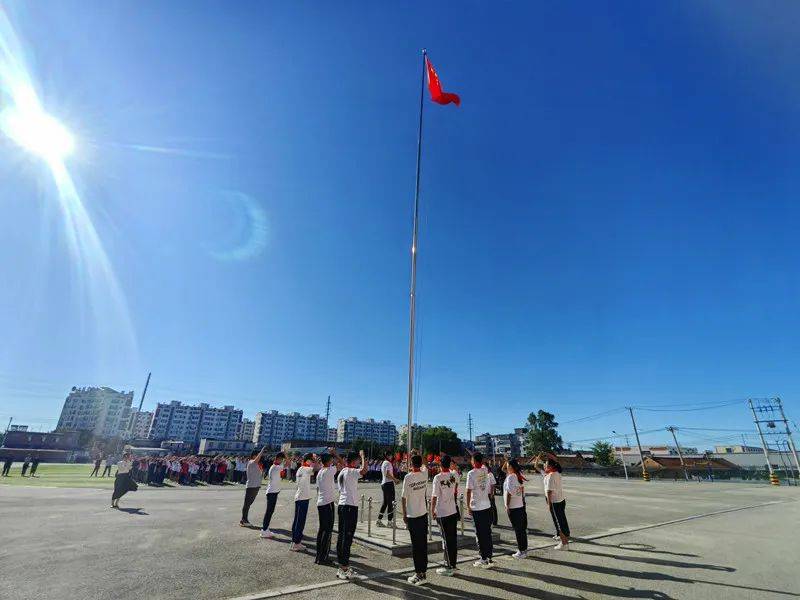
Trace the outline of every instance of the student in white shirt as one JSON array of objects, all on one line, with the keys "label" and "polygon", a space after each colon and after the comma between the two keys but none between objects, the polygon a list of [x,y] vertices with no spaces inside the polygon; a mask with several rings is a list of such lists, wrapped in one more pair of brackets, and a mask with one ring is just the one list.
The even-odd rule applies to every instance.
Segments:
[{"label": "student in white shirt", "polygon": [[262,529],[260,536],[263,538],[274,538],[274,533],[270,531],[269,526],[277,501],[278,494],[280,491],[280,484],[281,478],[286,476],[286,454],[282,452],[276,455],[272,462],[267,474],[268,484],[266,491],[267,505],[264,517]]},{"label": "student in white shirt", "polygon": [[427,547],[427,537],[428,521],[426,497],[428,477],[426,472],[422,472],[422,456],[415,455],[411,457],[411,472],[407,474],[403,480],[402,494],[401,498],[404,524],[405,523],[411,539],[412,551],[415,573],[406,580],[413,585],[425,585],[427,581],[426,575],[428,562]]},{"label": "student in white shirt", "polygon": [[562,468],[554,455],[549,453],[545,464],[543,482],[546,499],[550,511],[556,524],[558,534],[560,541],[554,548],[558,550],[569,550],[569,541],[570,531],[565,512],[566,499],[563,492],[561,474]]},{"label": "student in white shirt", "polygon": [[366,475],[368,467],[363,450],[358,453],[352,452],[347,455],[345,466],[338,475],[337,481],[340,494],[338,513],[337,559],[339,564],[337,579],[352,579],[356,573],[349,565],[350,553],[358,517],[358,478]]},{"label": "student in white shirt", "polygon": [[249,508],[257,497],[263,477],[263,470],[262,460],[266,447],[258,451],[253,451],[246,465],[246,488],[244,501],[240,523],[241,527],[250,527],[249,516]]},{"label": "student in white shirt", "polygon": [[388,513],[388,526],[392,527],[394,517],[395,483],[399,481],[394,474],[393,460],[394,456],[391,452],[386,452],[382,463],[380,467],[381,475],[381,488],[383,496],[383,502],[380,509],[376,525],[379,527],[385,527],[382,520],[384,513]]},{"label": "student in white shirt", "polygon": [[329,556],[335,517],[335,507],[334,502],[336,486],[336,476],[338,457],[332,448],[331,454],[323,454],[319,459],[321,467],[317,474],[317,480],[318,494],[317,505],[319,521],[319,528],[316,540],[316,553],[315,564],[328,565],[332,563]]},{"label": "student in white shirt", "polygon": [[457,563],[457,529],[459,518],[456,501],[458,493],[459,474],[451,470],[452,460],[450,456],[443,455],[440,462],[442,470],[433,479],[433,485],[431,497],[431,514],[437,520],[442,536],[445,561],[446,566],[436,569],[439,575],[452,576]]},{"label": "student in white shirt", "polygon": [[295,474],[295,480],[297,485],[297,489],[295,495],[295,513],[292,528],[292,543],[290,546],[290,551],[303,551],[304,547],[301,543],[307,515],[309,503],[311,496],[311,478],[314,472],[312,464],[314,460],[314,455],[309,453],[304,456]]},{"label": "student in white shirt", "polygon": [[522,475],[520,465],[516,459],[512,459],[505,465],[506,475],[503,485],[503,498],[509,520],[515,532],[518,549],[512,556],[517,559],[526,558],[528,544],[527,539],[527,515],[525,505],[525,496],[524,485],[525,479]]},{"label": "student in white shirt", "polygon": [[468,509],[473,519],[479,548],[480,559],[472,565],[483,568],[491,568],[495,565],[492,560],[493,545],[491,530],[492,523],[491,504],[489,497],[492,487],[490,481],[490,474],[483,466],[483,454],[475,453],[472,457],[472,468],[467,475],[466,490]]}]

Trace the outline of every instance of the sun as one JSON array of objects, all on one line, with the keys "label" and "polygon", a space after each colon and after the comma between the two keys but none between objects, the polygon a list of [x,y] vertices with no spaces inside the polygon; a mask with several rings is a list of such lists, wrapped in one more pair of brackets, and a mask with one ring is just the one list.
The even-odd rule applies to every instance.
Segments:
[{"label": "sun", "polygon": [[25,150],[42,158],[49,162],[60,161],[71,155],[75,148],[75,142],[73,137],[70,133],[56,118],[44,111],[34,93],[24,93],[24,90],[17,90],[16,94],[12,93],[12,97],[17,101],[0,112],[0,129],[7,136]]}]

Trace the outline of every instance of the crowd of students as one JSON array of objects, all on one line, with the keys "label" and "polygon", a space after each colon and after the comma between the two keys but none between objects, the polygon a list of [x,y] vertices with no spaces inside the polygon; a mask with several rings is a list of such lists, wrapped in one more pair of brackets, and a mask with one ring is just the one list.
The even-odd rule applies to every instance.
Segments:
[{"label": "crowd of students", "polygon": [[[394,526],[395,510],[399,511],[411,539],[414,574],[408,578],[410,584],[421,585],[427,584],[428,550],[427,535],[429,518],[435,519],[441,533],[445,565],[436,570],[441,576],[454,576],[457,569],[457,527],[461,517],[458,503],[461,474],[451,456],[441,456],[435,468],[426,468],[420,455],[415,453],[410,459],[411,469],[401,479],[394,463],[394,456],[388,453],[378,468],[366,460],[363,452],[338,456],[334,450],[321,455],[307,454],[294,466],[282,452],[266,461],[263,450],[252,454],[245,467],[246,489],[240,524],[250,528],[249,511],[266,479],[266,507],[260,534],[265,540],[276,537],[270,528],[276,505],[282,479],[293,477],[296,482],[290,551],[303,552],[302,540],[310,502],[315,495],[319,521],[315,550],[316,564],[331,565],[331,542],[335,522],[338,518],[336,557],[338,565],[336,577],[345,580],[357,575],[350,565],[350,553],[358,519],[358,481],[377,479],[372,473],[379,473],[383,498],[376,527]],[[482,454],[476,453],[471,458],[465,484],[467,510],[474,524],[479,554],[473,566],[483,568],[493,568],[492,527],[497,524],[497,511],[494,496],[497,478],[484,462]],[[504,464],[502,490],[503,502],[516,537],[517,551],[512,555],[516,560],[525,558],[528,552],[525,489],[526,479],[518,462],[513,459]],[[558,550],[568,550],[570,533],[565,511],[565,502],[561,480],[561,467],[553,455],[537,457],[533,470],[541,469],[545,499],[555,527]],[[399,507],[395,500],[396,483],[403,483]],[[312,491],[312,480],[316,476],[316,495]],[[428,495],[429,482],[433,488]]]}]

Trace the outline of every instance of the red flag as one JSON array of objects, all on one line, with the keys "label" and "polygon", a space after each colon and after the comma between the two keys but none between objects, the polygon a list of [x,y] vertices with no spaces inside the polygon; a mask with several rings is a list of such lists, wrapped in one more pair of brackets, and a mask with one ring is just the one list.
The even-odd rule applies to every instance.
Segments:
[{"label": "red flag", "polygon": [[428,86],[432,101],[433,101],[442,105],[446,105],[452,102],[458,106],[460,106],[460,97],[456,94],[443,92],[441,83],[434,67],[426,55],[426,63],[428,79]]}]

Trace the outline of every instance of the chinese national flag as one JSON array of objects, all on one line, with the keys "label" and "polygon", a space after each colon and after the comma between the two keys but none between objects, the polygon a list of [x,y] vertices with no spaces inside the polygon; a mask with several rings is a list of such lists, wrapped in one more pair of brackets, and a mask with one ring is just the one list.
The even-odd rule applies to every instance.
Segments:
[{"label": "chinese national flag", "polygon": [[428,86],[432,101],[442,105],[446,105],[450,103],[460,106],[460,97],[456,94],[444,92],[436,70],[426,55],[425,59],[426,61]]}]

